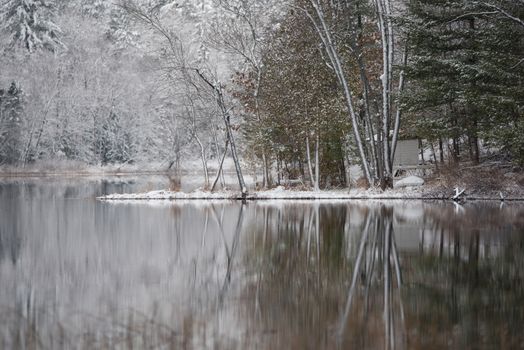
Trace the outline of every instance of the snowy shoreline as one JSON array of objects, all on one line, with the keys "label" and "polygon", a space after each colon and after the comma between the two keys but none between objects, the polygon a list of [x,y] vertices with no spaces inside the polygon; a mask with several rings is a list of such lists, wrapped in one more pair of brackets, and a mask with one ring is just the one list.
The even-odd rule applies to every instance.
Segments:
[{"label": "snowy shoreline", "polygon": [[[318,191],[305,191],[287,190],[280,187],[275,188],[275,189],[250,193],[243,197],[239,191],[221,191],[213,192],[198,190],[191,192],[179,192],[163,190],[140,193],[113,194],[97,197],[98,200],[109,201],[146,200],[244,200],[248,201],[263,200],[452,200],[452,195],[436,194],[429,191],[423,191],[416,189],[404,189],[400,190],[394,189],[382,191],[379,189],[372,189],[364,190],[360,189],[346,190]],[[470,196],[466,200],[495,200],[500,201],[500,198],[492,196]],[[524,201],[524,197],[511,197],[503,199],[506,201]]]}]

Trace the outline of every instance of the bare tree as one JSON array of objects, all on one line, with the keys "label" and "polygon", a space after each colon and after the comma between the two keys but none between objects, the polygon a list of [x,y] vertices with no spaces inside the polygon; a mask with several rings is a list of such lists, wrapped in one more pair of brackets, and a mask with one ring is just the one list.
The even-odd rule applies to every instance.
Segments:
[{"label": "bare tree", "polygon": [[137,5],[131,1],[124,1],[121,6],[131,15],[145,25],[164,40],[165,46],[163,53],[164,65],[162,68],[166,74],[185,80],[188,85],[203,92],[206,88],[208,93],[212,95],[223,120],[225,127],[226,137],[230,146],[240,189],[243,196],[247,195],[247,188],[242,173],[231,122],[231,112],[227,105],[226,99],[224,96],[224,88],[216,74],[196,57],[191,56],[192,52],[189,48],[180,38],[177,34],[167,28],[162,22],[156,12],[145,9]]},{"label": "bare tree", "polygon": [[[254,104],[253,112],[258,122],[261,123],[262,119],[260,108],[260,91],[262,86],[263,68],[263,61],[261,52],[262,42],[267,30],[264,18],[268,21],[270,9],[275,6],[276,2],[272,0],[264,1],[220,0],[215,0],[217,7],[225,13],[225,17],[221,18],[219,23],[215,23],[212,29],[211,36],[207,39],[219,49],[237,57],[254,72],[252,96]],[[261,153],[263,168],[263,187],[266,188],[271,185],[271,167],[267,149],[264,145]],[[262,129],[258,129],[259,134]]]}]

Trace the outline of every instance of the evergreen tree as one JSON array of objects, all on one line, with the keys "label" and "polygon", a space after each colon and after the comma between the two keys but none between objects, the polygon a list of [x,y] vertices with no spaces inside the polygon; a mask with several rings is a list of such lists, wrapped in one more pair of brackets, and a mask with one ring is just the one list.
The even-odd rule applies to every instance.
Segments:
[{"label": "evergreen tree", "polygon": [[59,47],[64,45],[59,38],[61,30],[53,21],[55,7],[53,2],[46,0],[4,0],[1,5],[0,13],[1,27],[3,31],[7,32],[10,37],[11,45],[21,47],[27,50],[31,53],[41,49],[45,49],[53,52]]},{"label": "evergreen tree", "polygon": [[313,163],[317,141],[319,150],[319,182],[326,184],[345,184],[342,140],[349,131],[349,126],[344,115],[344,107],[335,78],[319,53],[319,49],[314,30],[308,18],[298,11],[288,14],[278,30],[273,33],[263,51],[263,65],[260,90],[257,94],[261,118],[257,118],[255,100],[252,98],[256,80],[256,71],[238,72],[234,80],[240,89],[235,96],[241,101],[244,108],[244,136],[249,146],[249,150],[259,157],[263,149],[271,150],[272,156],[285,167],[284,175],[293,178],[306,175],[308,166],[308,159]]},{"label": "evergreen tree", "polygon": [[[454,155],[457,160],[460,152],[459,144],[463,141],[473,161],[479,161],[479,138],[495,143],[512,152],[515,157],[520,156],[524,138],[512,132],[521,129],[524,97],[524,64],[520,64],[524,50],[524,27],[483,3],[461,0],[411,0],[408,7],[410,15],[408,23],[411,49],[407,72],[411,86],[404,97],[411,113],[410,125],[417,135],[430,138],[439,137],[452,138]],[[514,14],[522,18],[524,9],[513,6]]]},{"label": "evergreen tree", "polygon": [[14,164],[19,160],[22,150],[22,143],[21,139],[22,133],[22,92],[13,81],[7,92],[4,90],[0,90],[0,164]]},{"label": "evergreen tree", "polygon": [[97,124],[94,131],[96,138],[94,141],[94,152],[99,162],[103,165],[109,164],[130,162],[132,159],[133,148],[131,135],[129,131],[124,129],[117,113],[112,109],[109,114],[108,118]]}]

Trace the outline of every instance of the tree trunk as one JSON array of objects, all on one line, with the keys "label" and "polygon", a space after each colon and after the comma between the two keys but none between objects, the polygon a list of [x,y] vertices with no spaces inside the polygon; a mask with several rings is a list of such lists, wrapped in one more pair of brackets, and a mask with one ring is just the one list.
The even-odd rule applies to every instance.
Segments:
[{"label": "tree trunk", "polygon": [[363,87],[363,99],[364,103],[365,123],[365,130],[368,137],[370,141],[370,156],[374,163],[374,167],[373,176],[376,180],[377,175],[380,170],[378,154],[376,150],[375,139],[375,134],[371,117],[369,102],[369,95],[371,88],[366,73],[366,69],[365,64],[363,60],[363,55],[358,45],[355,45],[355,49],[357,57],[357,62],[359,66],[360,79],[361,79]]},{"label": "tree trunk", "polygon": [[419,143],[420,154],[423,166],[425,164],[424,151],[422,139],[418,139]]},{"label": "tree trunk", "polygon": [[[227,126],[226,126],[231,147],[232,156],[233,158],[236,172],[239,183],[239,186],[243,197],[247,196],[247,190],[242,173],[237,151],[233,136],[229,118],[229,115],[225,116],[224,115],[224,119]],[[225,107],[224,110],[225,112]]]},{"label": "tree trunk", "polygon": [[351,169],[351,163],[350,156],[348,150],[347,144],[345,142],[344,153],[344,165],[346,173],[345,172],[346,180],[346,184],[349,190],[351,187],[351,172],[350,167]]},{"label": "tree trunk", "polygon": [[436,150],[435,152],[434,142],[432,141],[431,140],[430,144],[432,152],[433,159],[435,164],[436,169],[438,170],[438,164],[436,156]]},{"label": "tree trunk", "polygon": [[266,151],[264,149],[262,153],[263,169],[263,187],[265,188],[269,188],[271,185],[271,181],[269,167],[269,163],[266,155]]},{"label": "tree trunk", "polygon": [[277,157],[277,183],[279,187],[281,184],[281,173],[280,158],[278,154]]},{"label": "tree trunk", "polygon": [[211,87],[214,91],[218,106],[219,106],[225,125],[227,137],[230,143],[232,155],[239,184],[240,189],[243,197],[245,197],[248,193],[242,173],[235,142],[230,121],[230,115],[225,105],[221,87],[212,83],[197,69],[196,72],[203,81]]},{"label": "tree trunk", "polygon": [[318,132],[316,136],[315,149],[315,184],[314,189],[315,191],[319,191],[320,190],[319,186],[320,176],[319,155],[319,137]]},{"label": "tree trunk", "polygon": [[362,165],[366,179],[371,184],[374,182],[369,168],[369,163],[364,150],[364,146],[361,139],[359,127],[353,103],[352,92],[346,78],[344,69],[342,67],[337,49],[332,39],[331,34],[326,23],[325,22],[322,10],[317,0],[310,0],[320,22],[320,26],[306,10],[306,14],[313,23],[319,36],[322,41],[332,64],[338,80],[343,89],[344,96],[352,126],[354,136],[362,163]]},{"label": "tree trunk", "polygon": [[440,163],[444,164],[444,155],[443,144],[442,137],[439,137],[439,149]]},{"label": "tree trunk", "polygon": [[479,164],[480,162],[479,142],[478,139],[478,122],[476,116],[473,121],[473,128],[470,143],[470,147],[472,151],[473,156],[472,159],[475,164]]},{"label": "tree trunk", "polygon": [[[393,163],[395,155],[398,138],[400,127],[401,113],[402,111],[400,105],[397,105],[397,108],[395,117],[391,148],[391,157],[390,159]],[[404,90],[404,86],[405,74],[404,69],[407,65],[407,60],[408,56],[407,49],[407,42],[404,49],[402,61],[403,67],[400,73],[399,80],[398,92],[400,93]],[[394,167],[392,162],[390,167]]]},{"label": "tree trunk", "polygon": [[311,186],[315,188],[316,186],[315,187],[316,182],[314,177],[311,159],[310,151],[309,136],[306,136],[306,145],[307,161],[309,174],[311,185]]},{"label": "tree trunk", "polygon": [[[259,66],[254,67],[257,72],[257,77],[255,85],[255,89],[253,95],[254,100],[255,104],[255,112],[258,122],[261,123],[262,119],[260,113],[259,95],[262,78],[262,72]],[[263,188],[267,189],[271,185],[269,165],[267,158],[265,146],[263,146],[262,154],[263,168]]]},{"label": "tree trunk", "polygon": [[391,93],[392,75],[393,53],[393,36],[391,20],[390,5],[388,0],[375,0],[376,5],[379,25],[381,36],[382,48],[383,70],[381,78],[382,84],[382,129],[383,153],[383,171],[380,175],[382,187],[390,187],[391,177],[392,173],[391,168],[392,162],[391,158],[392,152],[390,151],[389,136],[391,115]]},{"label": "tree trunk", "polygon": [[[223,158],[219,167],[218,176],[220,180],[222,188],[226,187],[225,186],[225,181],[222,169],[222,165],[226,155],[229,142],[227,138],[226,139],[226,145],[224,150],[224,154]],[[219,159],[220,155],[220,153],[218,143],[217,129],[216,124],[213,128],[213,137],[215,145],[215,151],[217,159]],[[212,191],[215,186],[214,184],[211,191]]]},{"label": "tree trunk", "polygon": [[[220,177],[221,179],[223,172],[223,165],[225,158],[226,157],[229,144],[229,139],[226,139],[226,142],[224,148],[224,152],[221,159],[217,173],[216,177],[211,188],[211,192],[213,192]],[[225,186],[223,185],[222,185],[223,187]]]},{"label": "tree trunk", "polygon": [[[362,164],[365,177],[370,185],[376,185],[377,176],[381,186],[392,187],[391,172],[394,151],[390,146],[390,137],[393,69],[394,55],[394,34],[392,21],[390,0],[375,0],[382,44],[383,69],[382,82],[382,120],[376,123],[377,139],[373,134],[372,123],[367,122],[365,133],[361,133],[362,126],[355,112],[353,97],[353,92],[347,80],[346,73],[343,67],[337,47],[336,38],[331,34],[330,27],[326,22],[320,0],[309,0],[314,10],[314,14],[310,14],[307,10],[304,10],[307,17],[311,20],[329,58],[330,64],[343,91],[349,118],[352,124],[353,134]],[[395,127],[393,131],[393,136],[396,140],[400,122],[395,121]],[[370,140],[365,144],[361,138],[361,134],[369,136]],[[378,160],[373,168],[370,162],[374,161],[373,152]],[[360,59],[358,63],[362,71],[363,63]],[[398,119],[400,119],[400,110],[398,110]],[[367,153],[368,146],[371,154]],[[354,54],[359,55],[354,49]]]},{"label": "tree trunk", "polygon": [[196,134],[196,132],[195,131],[194,136],[194,137],[199,146],[200,150],[200,155],[203,168],[204,176],[204,185],[205,189],[209,189],[209,174],[207,164],[207,158],[205,148],[200,139]]},{"label": "tree trunk", "polygon": [[287,184],[289,184],[290,177],[291,174],[287,160],[284,159],[283,161],[284,165],[283,169],[285,169],[285,179]]},{"label": "tree trunk", "polygon": [[459,161],[460,151],[458,138],[457,137],[453,137],[452,139],[453,151],[453,161],[456,163],[460,162]]}]

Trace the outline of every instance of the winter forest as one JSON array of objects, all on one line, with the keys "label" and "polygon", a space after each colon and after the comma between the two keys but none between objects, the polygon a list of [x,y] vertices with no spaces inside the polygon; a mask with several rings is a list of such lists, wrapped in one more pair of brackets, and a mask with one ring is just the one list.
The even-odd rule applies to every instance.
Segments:
[{"label": "winter forest", "polygon": [[524,31],[524,0],[0,0],[0,349],[418,349],[518,349],[524,347]]},{"label": "winter forest", "polygon": [[242,190],[244,173],[259,173],[260,187],[269,188],[284,179],[307,179],[313,189],[350,186],[349,168],[356,165],[361,169],[361,182],[371,186],[392,187],[394,153],[400,139],[418,139],[423,149],[430,150],[430,161],[438,167],[481,163],[493,156],[522,166],[524,159],[524,0],[284,0],[112,0],[2,0],[0,10],[0,167],[12,169],[69,163],[76,166],[137,165],[146,168],[177,171],[190,163],[199,167],[208,188],[213,186],[217,166],[232,159]]}]

